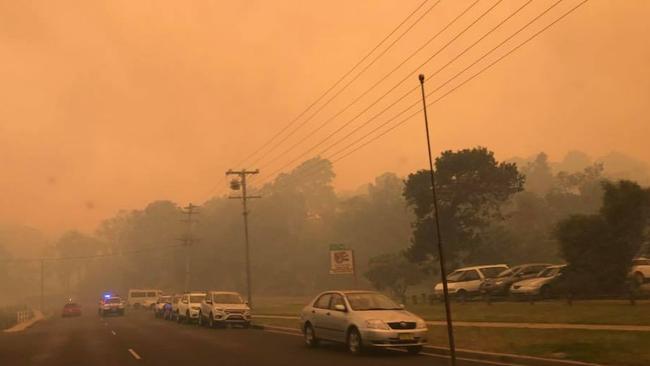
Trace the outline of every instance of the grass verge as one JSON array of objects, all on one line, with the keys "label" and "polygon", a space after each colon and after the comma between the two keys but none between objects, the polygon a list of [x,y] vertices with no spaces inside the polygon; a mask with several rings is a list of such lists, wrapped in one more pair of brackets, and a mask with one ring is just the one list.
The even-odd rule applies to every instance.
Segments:
[{"label": "grass verge", "polygon": [[[563,359],[616,365],[645,366],[650,364],[650,352],[648,348],[650,341],[650,332],[640,332],[565,330],[505,329],[463,327],[456,327],[455,332],[457,347],[474,350]],[[438,346],[447,346],[446,328],[441,326],[435,326],[429,328],[429,343]],[[259,319],[254,322],[261,325],[272,325],[299,329],[299,324],[297,320],[276,319]]]}]

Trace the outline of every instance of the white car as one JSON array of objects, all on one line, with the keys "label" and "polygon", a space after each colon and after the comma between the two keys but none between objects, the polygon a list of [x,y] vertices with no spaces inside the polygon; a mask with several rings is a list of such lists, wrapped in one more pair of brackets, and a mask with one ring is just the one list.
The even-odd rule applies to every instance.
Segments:
[{"label": "white car", "polygon": [[139,308],[153,309],[158,297],[162,295],[162,291],[155,289],[130,289],[128,292],[127,302],[128,306],[136,309]]},{"label": "white car", "polygon": [[[488,265],[460,268],[451,273],[447,277],[449,296],[454,297],[461,301],[465,300],[469,297],[480,293],[481,285],[486,278],[495,278],[501,273],[510,268],[505,264],[499,264],[495,265]],[[443,298],[443,284],[440,282],[434,286],[434,292],[437,297]]]},{"label": "white car", "polygon": [[212,328],[217,325],[234,324],[240,325],[244,327],[249,327],[251,319],[251,310],[247,303],[242,298],[240,294],[236,292],[210,291],[200,305],[200,311],[198,319],[199,325],[206,325]]},{"label": "white car", "polygon": [[158,318],[162,318],[164,315],[165,308],[166,304],[171,303],[172,297],[169,295],[164,295],[159,297],[154,306],[154,317]]},{"label": "white car", "polygon": [[99,303],[98,314],[103,317],[109,314],[115,314],[121,316],[125,315],[125,308],[124,303],[121,298],[117,296],[105,295]]},{"label": "white car", "polygon": [[321,340],[337,342],[346,344],[350,352],[356,354],[362,352],[364,348],[405,348],[409,353],[418,354],[427,342],[427,325],[423,319],[405,310],[391,299],[380,293],[368,291],[329,291],[320,294],[308,305],[302,310],[300,318],[305,343],[309,347],[316,347]]},{"label": "white car", "polygon": [[183,294],[178,303],[177,310],[175,316],[178,323],[184,322],[188,323],[198,319],[199,315],[201,302],[205,299],[207,293],[201,292],[192,292]]},{"label": "white car", "polygon": [[510,295],[517,297],[536,297],[544,299],[550,298],[553,294],[557,292],[555,289],[567,265],[554,265],[548,267],[540,272],[536,277],[513,283],[510,289]]},{"label": "white car", "polygon": [[650,281],[650,258],[640,257],[634,259],[632,263],[632,268],[630,272],[630,276],[634,279],[637,284],[642,285]]}]

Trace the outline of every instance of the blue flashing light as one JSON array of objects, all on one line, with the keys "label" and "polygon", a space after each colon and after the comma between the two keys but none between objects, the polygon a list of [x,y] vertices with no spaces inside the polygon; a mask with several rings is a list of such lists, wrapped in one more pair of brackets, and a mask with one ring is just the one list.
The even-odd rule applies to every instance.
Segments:
[{"label": "blue flashing light", "polygon": [[112,296],[109,294],[104,294],[103,298],[104,297],[106,299],[110,298]]}]

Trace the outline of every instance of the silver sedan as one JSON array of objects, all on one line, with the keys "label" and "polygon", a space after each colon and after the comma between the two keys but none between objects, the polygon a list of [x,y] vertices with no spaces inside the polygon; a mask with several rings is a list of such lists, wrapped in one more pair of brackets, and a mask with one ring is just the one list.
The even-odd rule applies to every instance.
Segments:
[{"label": "silver sedan", "polygon": [[384,295],[376,292],[364,291],[329,291],[320,294],[308,305],[301,312],[301,324],[306,344],[310,347],[316,347],[321,340],[345,343],[351,353],[360,353],[365,347],[395,347],[406,348],[409,352],[414,354],[419,353],[427,341],[427,326],[423,319],[409,312]]}]

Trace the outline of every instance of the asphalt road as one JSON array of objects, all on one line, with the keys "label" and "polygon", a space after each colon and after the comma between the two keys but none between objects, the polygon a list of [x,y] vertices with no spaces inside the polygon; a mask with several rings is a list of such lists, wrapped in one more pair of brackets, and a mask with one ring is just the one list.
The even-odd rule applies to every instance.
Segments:
[{"label": "asphalt road", "polygon": [[[87,308],[84,316],[77,318],[67,318],[53,317],[39,323],[23,332],[15,333],[0,333],[0,365],[6,366],[23,365],[88,365],[92,366],[109,365],[222,365],[226,366],[281,365],[397,365],[401,366],[420,365],[436,366],[448,365],[448,359],[441,356],[425,355],[412,356],[402,352],[388,350],[356,356],[348,354],[343,346],[325,344],[316,349],[309,349],[303,345],[302,338],[294,334],[276,331],[253,329],[210,329],[153,318],[151,311],[133,311],[122,317],[101,318]],[[496,365],[492,363],[461,361],[458,365]]]}]

